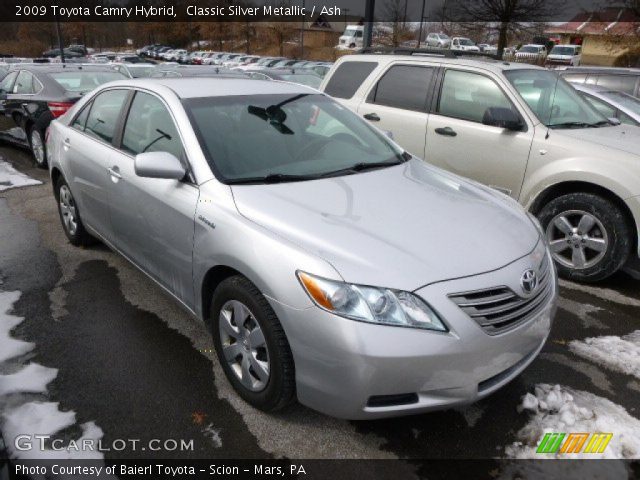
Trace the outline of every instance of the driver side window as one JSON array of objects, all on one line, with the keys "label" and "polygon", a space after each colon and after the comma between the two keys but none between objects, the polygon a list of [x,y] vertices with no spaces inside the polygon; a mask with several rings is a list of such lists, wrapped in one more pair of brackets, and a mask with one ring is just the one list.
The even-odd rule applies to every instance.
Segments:
[{"label": "driver side window", "polygon": [[493,80],[483,75],[471,72],[452,70],[447,70],[443,82],[437,112],[441,115],[481,123],[487,109],[491,107],[500,107],[510,109],[519,116],[517,111],[501,89]]}]

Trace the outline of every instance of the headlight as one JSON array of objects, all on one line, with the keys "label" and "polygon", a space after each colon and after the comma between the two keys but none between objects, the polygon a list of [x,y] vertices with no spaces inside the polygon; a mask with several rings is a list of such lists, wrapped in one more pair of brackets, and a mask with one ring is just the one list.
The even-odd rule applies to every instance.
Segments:
[{"label": "headlight", "polygon": [[414,294],[403,291],[352,284],[325,279],[303,272],[297,272],[298,277],[304,288],[311,298],[319,307],[337,315],[356,320],[372,323],[419,328],[440,331],[449,331],[437,315],[424,301]]},{"label": "headlight", "polygon": [[529,212],[527,212],[527,214],[529,218],[540,234],[543,238],[546,236],[542,226],[536,216]]}]

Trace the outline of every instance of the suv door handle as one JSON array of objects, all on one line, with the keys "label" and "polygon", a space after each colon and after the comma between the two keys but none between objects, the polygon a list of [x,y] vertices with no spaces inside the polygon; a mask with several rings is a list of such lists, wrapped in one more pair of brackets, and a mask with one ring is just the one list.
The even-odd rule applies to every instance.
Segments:
[{"label": "suv door handle", "polygon": [[450,127],[446,127],[444,128],[437,128],[436,127],[435,132],[440,135],[453,137],[457,136],[457,133]]},{"label": "suv door handle", "polygon": [[371,121],[380,121],[380,117],[375,113],[370,113],[362,115],[364,118]]},{"label": "suv door handle", "polygon": [[113,177],[117,179],[121,179],[122,177],[117,166],[112,167],[108,168],[107,169],[108,173]]},{"label": "suv door handle", "polygon": [[71,146],[70,140],[67,137],[63,142],[63,148],[66,150],[68,150]]}]

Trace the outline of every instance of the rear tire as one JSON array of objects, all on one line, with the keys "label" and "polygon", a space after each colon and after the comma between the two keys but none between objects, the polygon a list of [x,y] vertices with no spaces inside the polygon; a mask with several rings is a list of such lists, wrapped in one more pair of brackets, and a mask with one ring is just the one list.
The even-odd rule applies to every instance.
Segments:
[{"label": "rear tire", "polygon": [[43,131],[34,126],[31,126],[28,132],[28,140],[34,160],[36,166],[43,169],[47,168],[46,145],[44,141],[45,136]]},{"label": "rear tire", "polygon": [[213,294],[210,311],[210,325],[217,355],[227,378],[237,392],[246,402],[263,411],[275,411],[283,408],[295,401],[295,372],[292,354],[284,331],[275,313],[265,298],[256,287],[245,277],[238,275],[222,281]]},{"label": "rear tire", "polygon": [[624,214],[617,205],[608,199],[597,194],[585,193],[572,193],[555,198],[543,207],[538,216],[545,232],[560,276],[572,280],[589,283],[602,280],[610,276],[622,267],[629,258],[632,248],[632,230]]},{"label": "rear tire", "polygon": [[63,229],[70,243],[75,246],[87,246],[96,242],[95,238],[90,235],[85,229],[82,222],[79,211],[72,193],[64,178],[61,175],[56,182],[55,197],[57,201],[59,214]]}]

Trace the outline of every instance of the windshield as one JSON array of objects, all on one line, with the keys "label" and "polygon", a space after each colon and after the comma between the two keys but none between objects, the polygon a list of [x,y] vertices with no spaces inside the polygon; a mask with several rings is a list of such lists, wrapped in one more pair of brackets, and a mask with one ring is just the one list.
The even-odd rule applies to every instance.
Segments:
[{"label": "windshield", "polygon": [[84,93],[90,91],[103,84],[112,81],[126,79],[127,77],[120,72],[110,71],[79,71],[70,71],[54,73],[49,74],[54,81],[67,91],[72,92],[79,92]]},{"label": "windshield", "polygon": [[550,55],[565,55],[572,56],[574,55],[576,50],[575,49],[571,47],[561,46],[555,46],[551,51]]},{"label": "windshield", "polygon": [[539,53],[540,49],[539,47],[531,46],[524,46],[518,51],[521,53]]},{"label": "windshield", "polygon": [[474,42],[467,38],[461,38],[459,41],[460,45],[473,46],[475,45]]},{"label": "windshield", "polygon": [[504,72],[506,77],[533,111],[541,123],[553,128],[581,128],[609,124],[608,120],[579,95],[573,87],[555,73],[545,70],[518,69]]},{"label": "windshield", "polygon": [[617,102],[621,106],[629,110],[635,114],[640,116],[640,99],[637,98],[623,92],[613,91],[607,91],[605,92],[600,92],[603,96],[611,100]]},{"label": "windshield", "polygon": [[305,93],[293,94],[236,96],[186,99],[184,104],[205,153],[213,170],[227,183],[265,183],[282,180],[289,181],[317,178],[321,176],[347,174],[366,169],[367,165],[371,168],[396,164],[406,160],[402,152],[376,130],[340,104],[323,95]]}]

